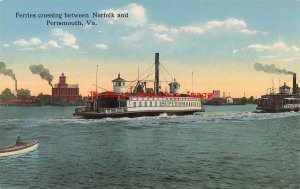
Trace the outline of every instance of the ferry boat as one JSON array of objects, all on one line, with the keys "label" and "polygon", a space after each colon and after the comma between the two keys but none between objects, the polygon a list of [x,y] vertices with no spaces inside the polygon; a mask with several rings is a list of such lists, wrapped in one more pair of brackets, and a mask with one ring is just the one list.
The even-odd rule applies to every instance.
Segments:
[{"label": "ferry boat", "polygon": [[174,79],[169,84],[169,93],[161,92],[159,73],[160,62],[159,61],[159,53],[155,53],[155,73],[154,88],[147,88],[147,80],[137,80],[136,85],[132,91],[132,86],[130,92],[126,92],[125,79],[121,78],[119,73],[118,78],[113,80],[113,91],[111,92],[107,91],[96,95],[96,98],[90,99],[84,107],[76,108],[74,115],[81,116],[85,118],[98,119],[109,117],[113,118],[120,117],[158,116],[165,113],[168,115],[183,115],[192,114],[196,112],[203,112],[204,110],[201,101],[202,96],[200,93],[186,94],[179,94],[180,84]]},{"label": "ferry boat", "polygon": [[299,111],[300,109],[300,91],[297,82],[296,75],[297,74],[293,73],[293,87],[291,92],[291,88],[284,83],[284,85],[279,88],[279,93],[275,93],[274,90],[269,90],[269,93],[265,95],[262,95],[258,102],[256,109],[261,110],[264,112],[280,112],[295,111]]}]

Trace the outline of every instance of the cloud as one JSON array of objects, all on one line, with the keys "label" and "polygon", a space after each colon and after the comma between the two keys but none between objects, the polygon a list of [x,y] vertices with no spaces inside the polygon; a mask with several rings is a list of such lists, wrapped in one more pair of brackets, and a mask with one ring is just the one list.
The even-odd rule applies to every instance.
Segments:
[{"label": "cloud", "polygon": [[3,44],[3,47],[7,47],[6,48],[11,46],[8,44]]},{"label": "cloud", "polygon": [[30,39],[30,44],[33,45],[40,45],[42,43],[40,39],[35,37]]},{"label": "cloud", "polygon": [[253,49],[257,51],[264,51],[270,49],[270,47],[265,45],[259,44],[251,44],[253,45],[249,45],[248,48]]},{"label": "cloud", "polygon": [[242,29],[241,32],[246,34],[249,35],[254,35],[259,31],[254,30]]},{"label": "cloud", "polygon": [[20,47],[26,47],[33,46],[37,46],[42,44],[42,42],[39,38],[35,37],[30,38],[32,39],[26,40],[23,38],[18,40],[14,42],[14,44]]},{"label": "cloud", "polygon": [[49,44],[45,43],[41,45],[37,48],[42,49],[47,49],[48,45]]},{"label": "cloud", "polygon": [[197,34],[198,33],[203,33],[204,31],[201,27],[195,26],[182,26],[184,27],[180,27],[179,30],[179,31],[183,31],[184,32]]},{"label": "cloud", "polygon": [[235,49],[234,51],[233,49],[233,54],[236,54],[241,51],[239,49]]},{"label": "cloud", "polygon": [[60,48],[60,47],[56,41],[55,40],[51,40],[47,42],[49,43],[48,44],[53,47],[56,48]]},{"label": "cloud", "polygon": [[183,26],[179,27],[179,31],[185,32],[187,33],[200,34],[208,32],[212,30],[220,29],[235,30],[247,35],[254,35],[258,33],[258,31],[254,30],[250,30],[247,26],[246,22],[243,20],[235,18],[229,18],[229,19],[221,21],[222,20],[212,20],[205,23],[201,25],[193,25]]},{"label": "cloud", "polygon": [[[249,45],[245,48],[237,49],[233,50],[233,54],[236,54],[242,51],[251,50],[253,50],[259,52],[263,52],[267,51],[269,52],[273,51],[292,52],[296,53],[300,52],[300,47],[299,47],[295,45],[289,45],[284,42],[278,42],[268,45],[260,44],[258,43]],[[274,56],[270,55],[269,58]],[[266,56],[261,57],[264,58],[266,58]]]},{"label": "cloud", "polygon": [[53,29],[52,31],[52,35],[57,36],[58,38],[62,43],[62,45],[74,48],[75,49],[79,49],[79,47],[76,43],[76,38],[73,34],[69,33],[68,32],[61,29]]},{"label": "cloud", "polygon": [[155,36],[160,39],[164,41],[171,42],[174,40],[172,39],[166,34],[161,34],[155,33]]},{"label": "cloud", "polygon": [[30,43],[24,39],[20,39],[18,40],[13,43],[21,47],[25,47],[30,45]]},{"label": "cloud", "polygon": [[95,46],[100,49],[104,50],[108,50],[108,45],[104,44],[96,44]]},{"label": "cloud", "polygon": [[288,52],[289,51],[299,52],[300,50],[300,48],[297,46],[296,45],[290,46],[283,42],[276,42],[276,43],[269,45],[257,44],[253,44],[248,46],[249,49],[252,49],[256,51],[260,51],[273,50],[279,50]]},{"label": "cloud", "polygon": [[169,31],[169,27],[168,29],[165,25],[157,24],[159,25],[155,24],[149,24],[149,26],[148,24],[149,28],[155,32],[168,32]]},{"label": "cloud", "polygon": [[[109,14],[110,13],[114,13],[115,18],[106,18],[106,20],[107,22],[112,24],[115,23],[122,23],[128,26],[133,27],[140,27],[145,25],[147,21],[146,11],[144,7],[135,3],[131,3],[133,4],[129,4],[124,7],[115,9],[111,9],[101,10],[97,12],[100,14],[105,13]],[[128,18],[117,18],[117,14],[121,14],[123,13],[128,13]]]}]

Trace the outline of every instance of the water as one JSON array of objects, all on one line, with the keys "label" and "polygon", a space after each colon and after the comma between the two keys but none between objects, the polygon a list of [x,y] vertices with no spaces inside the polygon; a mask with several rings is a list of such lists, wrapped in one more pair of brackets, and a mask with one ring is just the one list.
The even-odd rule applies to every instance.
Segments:
[{"label": "water", "polygon": [[29,154],[6,158],[0,158],[0,188],[110,188],[273,188],[300,188],[300,113],[293,112],[274,114],[263,114],[251,113],[256,107],[252,105],[240,106],[206,107],[206,112],[199,115],[181,116],[169,116],[163,115],[156,117],[129,118],[94,120],[79,119],[72,116],[74,107],[0,107],[0,146],[5,146],[14,143],[16,135],[20,135],[28,139],[36,139],[40,141],[39,149]]}]

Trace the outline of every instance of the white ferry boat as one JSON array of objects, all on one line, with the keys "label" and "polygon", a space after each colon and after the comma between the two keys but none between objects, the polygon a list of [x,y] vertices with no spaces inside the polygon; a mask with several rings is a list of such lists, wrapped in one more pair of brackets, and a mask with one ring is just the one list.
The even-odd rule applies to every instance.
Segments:
[{"label": "white ferry boat", "polygon": [[155,53],[155,73],[154,88],[147,88],[147,81],[138,79],[133,90],[132,91],[132,86],[130,92],[126,92],[126,80],[121,78],[119,73],[118,78],[113,80],[113,92],[109,92],[109,91],[101,93],[95,98],[88,101],[85,107],[76,108],[74,115],[81,116],[85,118],[89,118],[96,119],[108,117],[128,117],[151,116],[156,116],[165,113],[168,115],[183,115],[192,114],[196,112],[203,112],[204,110],[201,101],[201,95],[192,95],[179,93],[180,85],[174,78],[169,84],[169,92],[161,92],[159,73],[159,69],[160,65],[159,60],[159,53]]}]

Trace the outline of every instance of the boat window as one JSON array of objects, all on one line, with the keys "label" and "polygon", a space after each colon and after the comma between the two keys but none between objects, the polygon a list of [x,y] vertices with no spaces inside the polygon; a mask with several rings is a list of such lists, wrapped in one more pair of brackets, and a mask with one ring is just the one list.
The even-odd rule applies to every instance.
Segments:
[{"label": "boat window", "polygon": [[139,102],[139,106],[142,107],[142,102]]},{"label": "boat window", "polygon": [[136,107],[136,102],[133,102],[133,107]]},{"label": "boat window", "polygon": [[145,101],[145,107],[147,107],[147,101]]}]

